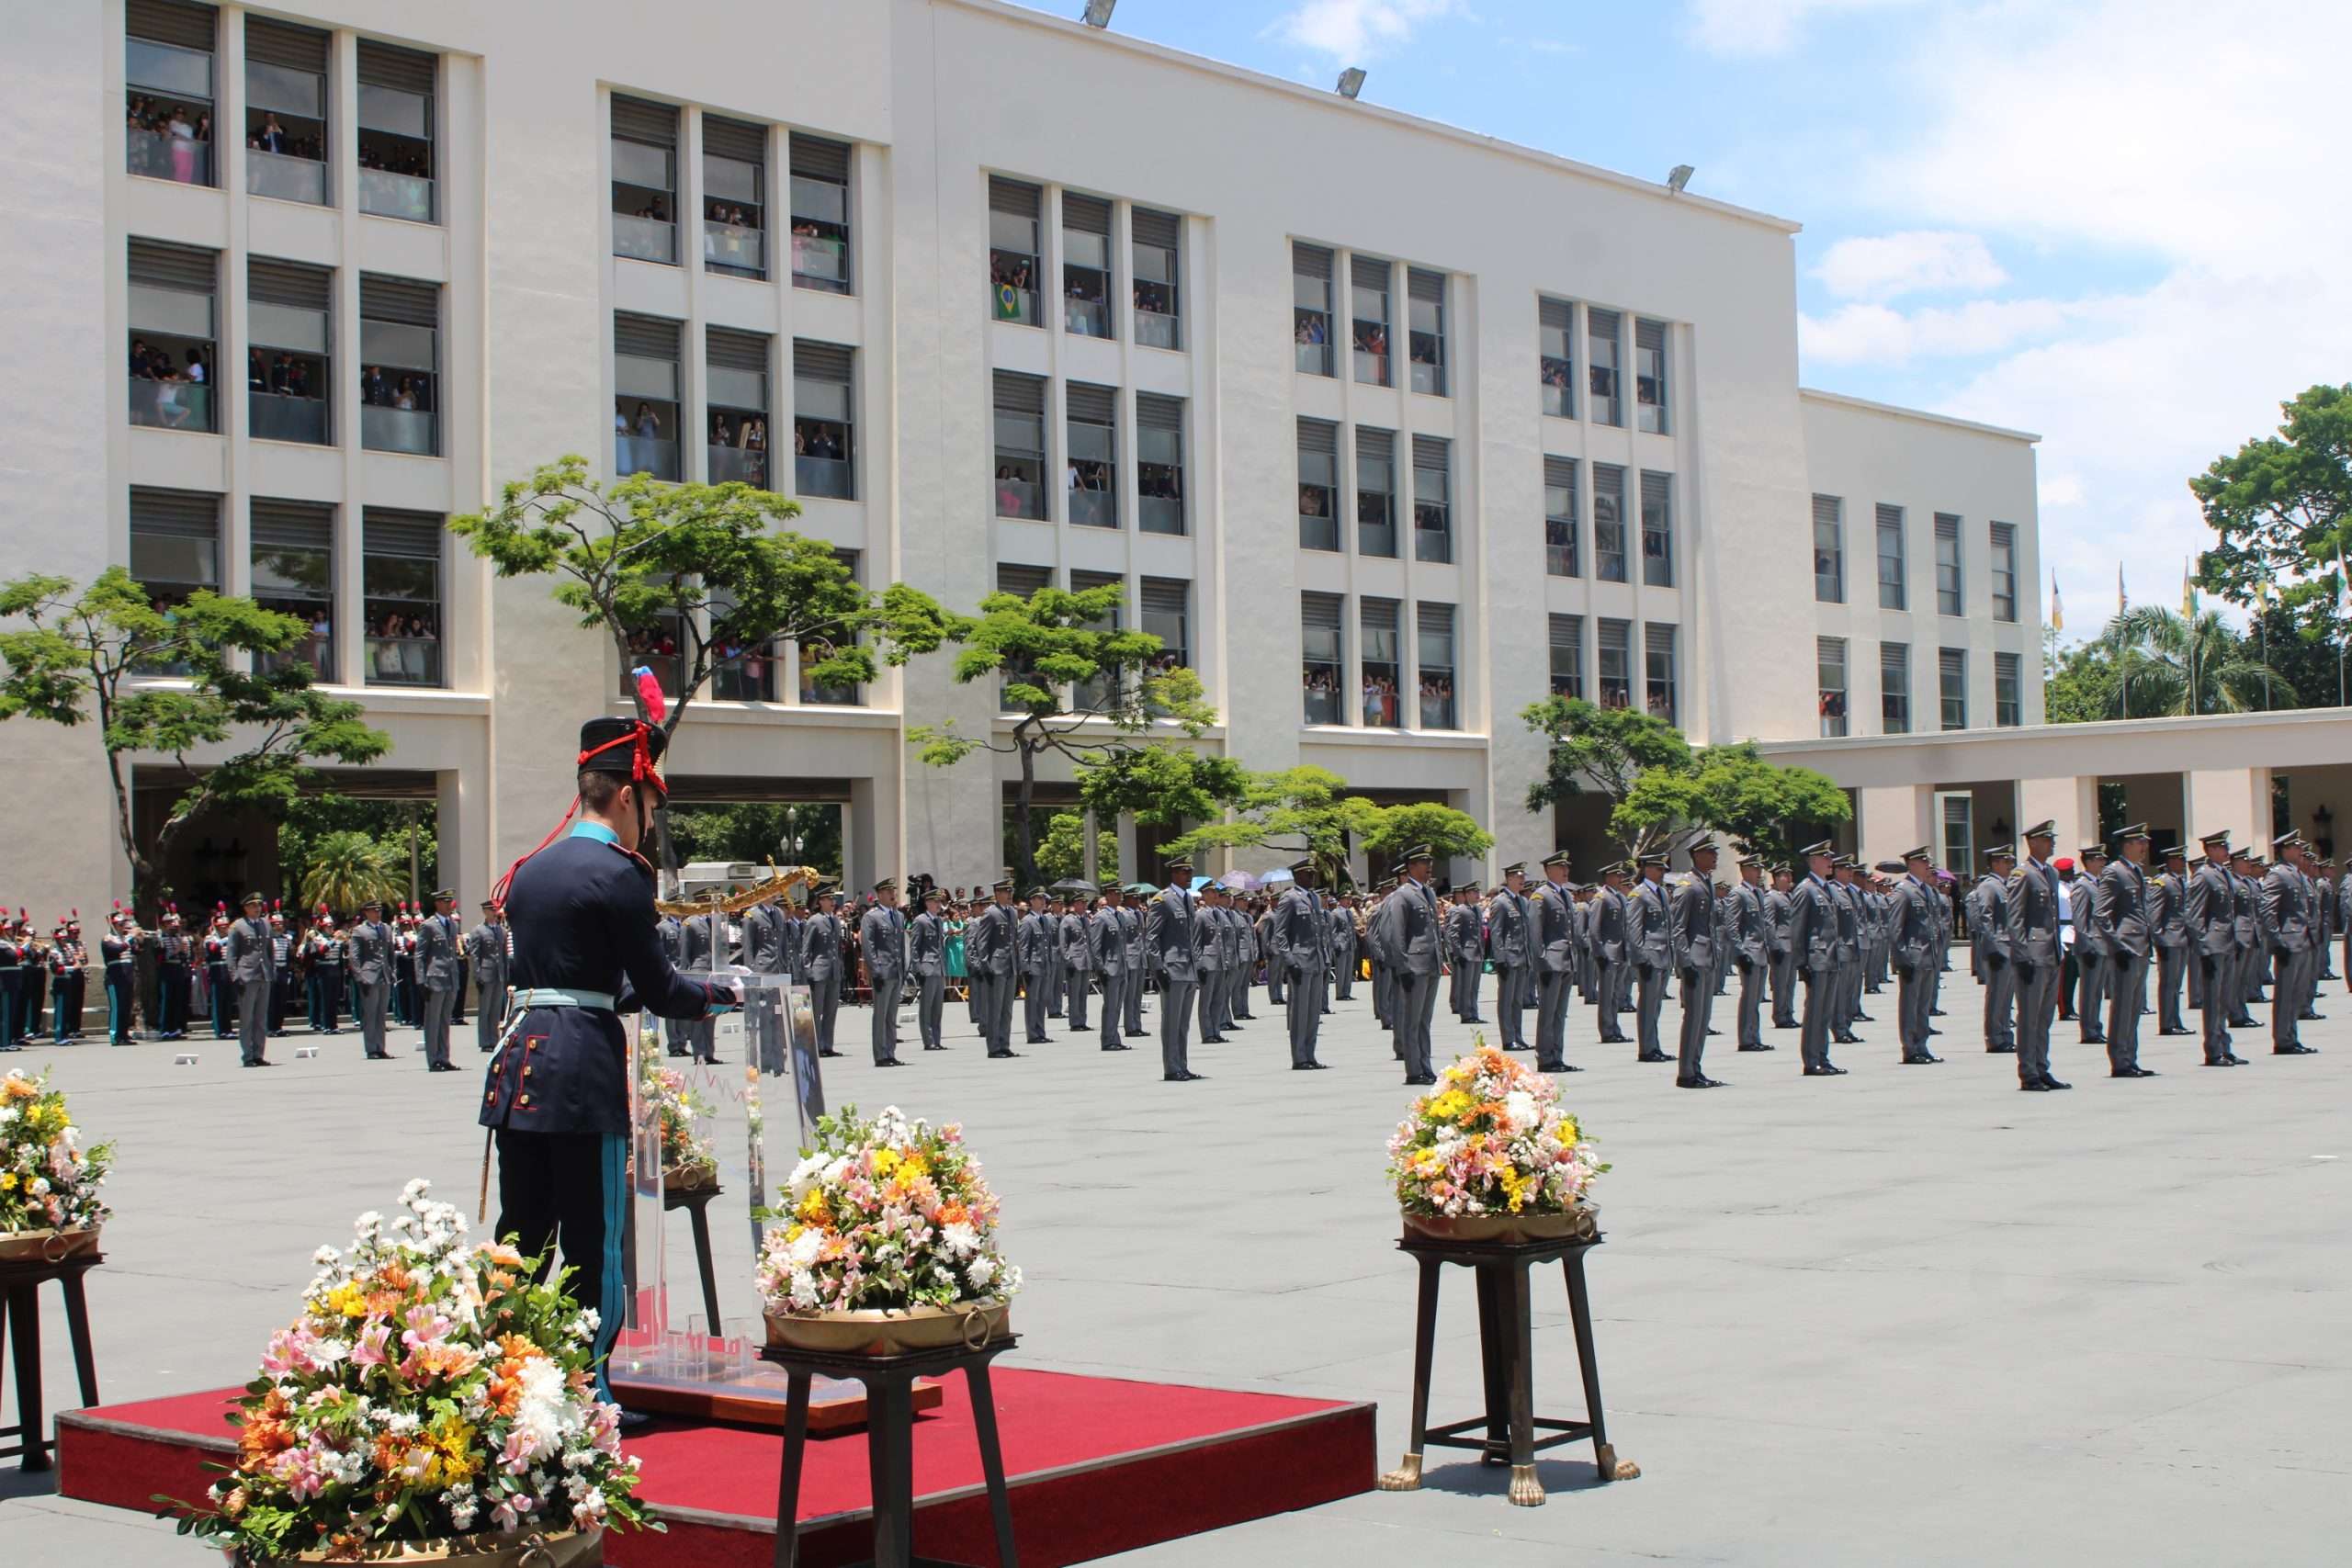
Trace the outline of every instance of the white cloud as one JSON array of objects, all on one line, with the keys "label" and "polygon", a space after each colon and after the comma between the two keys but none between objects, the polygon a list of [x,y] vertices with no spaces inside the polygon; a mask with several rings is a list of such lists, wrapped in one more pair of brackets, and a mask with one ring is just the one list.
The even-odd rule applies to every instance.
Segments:
[{"label": "white cloud", "polygon": [[1882,235],[1850,237],[1833,243],[1812,270],[1833,296],[1842,299],[1888,299],[1910,293],[1945,291],[1981,292],[2005,284],[2008,276],[1978,234],[1955,231],[1913,230]]},{"label": "white cloud", "polygon": [[1817,364],[1902,366],[1917,358],[1966,358],[1998,353],[2023,343],[2049,338],[2070,323],[2100,315],[2110,308],[2103,303],[2031,299],[2016,300],[1974,300],[1957,307],[1925,309],[1906,313],[1878,303],[1851,303],[1825,317],[1801,316],[1801,342],[1807,359]]},{"label": "white cloud", "polygon": [[1270,31],[1280,39],[1328,56],[1340,64],[1360,64],[1405,41],[1419,24],[1451,15],[1467,14],[1464,0],[1306,0],[1275,21]]},{"label": "white cloud", "polygon": [[1914,0],[1690,0],[1685,33],[1697,47],[1721,55],[1770,55],[1786,51],[1803,24],[1815,15],[1862,11],[1914,3]]}]

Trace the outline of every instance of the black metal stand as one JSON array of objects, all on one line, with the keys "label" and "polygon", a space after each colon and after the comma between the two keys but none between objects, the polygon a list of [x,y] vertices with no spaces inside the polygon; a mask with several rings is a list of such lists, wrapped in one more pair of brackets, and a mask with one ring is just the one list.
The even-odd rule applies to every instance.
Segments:
[{"label": "black metal stand", "polygon": [[797,1501],[807,1434],[811,1380],[818,1375],[861,1381],[866,1390],[866,1421],[874,1552],[865,1568],[962,1568],[958,1565],[913,1555],[912,1529],[911,1385],[917,1378],[943,1376],[959,1369],[966,1374],[992,1514],[1000,1568],[1018,1568],[989,1371],[993,1358],[1016,1345],[1018,1336],[1006,1335],[975,1349],[962,1346],[883,1356],[812,1351],[773,1346],[762,1349],[762,1358],[785,1369],[788,1378],[787,1406],[777,1505],[774,1568],[796,1568]]},{"label": "black metal stand", "polygon": [[[1426,1448],[1455,1448],[1477,1452],[1486,1465],[1510,1464],[1510,1502],[1525,1506],[1541,1506],[1546,1495],[1534,1472],[1533,1456],[1541,1450],[1590,1438],[1601,1481],[1637,1477],[1638,1466],[1618,1459],[1606,1436],[1584,1269],[1585,1254],[1603,1239],[1599,1235],[1522,1242],[1477,1242],[1439,1239],[1408,1232],[1398,1245],[1419,1263],[1410,1448],[1398,1467],[1378,1479],[1383,1491],[1419,1490]],[[1484,1415],[1431,1427],[1428,1424],[1429,1394],[1441,1280],[1446,1264],[1470,1267],[1476,1273],[1485,1398]],[[1586,1419],[1572,1421],[1536,1416],[1532,1408],[1531,1274],[1533,1266],[1557,1261],[1563,1265],[1585,1395]]]},{"label": "black metal stand", "polygon": [[721,1194],[721,1189],[715,1185],[704,1188],[683,1190],[663,1190],[664,1213],[685,1209],[688,1213],[696,1255],[707,1332],[713,1338],[721,1336],[721,1323],[707,1213],[710,1201]]},{"label": "black metal stand", "polygon": [[104,1261],[103,1255],[92,1251],[57,1262],[36,1260],[0,1262],[0,1335],[1,1341],[13,1333],[13,1371],[17,1385],[17,1424],[0,1427],[0,1438],[16,1439],[0,1448],[0,1459],[21,1456],[20,1468],[26,1472],[46,1472],[52,1467],[43,1407],[39,1286],[53,1280],[62,1287],[82,1405],[87,1407],[98,1404],[96,1370],[83,1280],[87,1271]]}]

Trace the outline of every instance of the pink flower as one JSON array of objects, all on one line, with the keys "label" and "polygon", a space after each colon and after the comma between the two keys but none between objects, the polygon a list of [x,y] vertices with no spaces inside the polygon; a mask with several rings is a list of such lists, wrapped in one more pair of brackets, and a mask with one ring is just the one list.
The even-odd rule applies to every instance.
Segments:
[{"label": "pink flower", "polygon": [[262,1370],[272,1377],[311,1370],[311,1362],[307,1354],[308,1332],[298,1328],[283,1328],[273,1335],[262,1361]]},{"label": "pink flower", "polygon": [[352,1363],[356,1366],[371,1366],[383,1364],[388,1360],[387,1348],[390,1334],[390,1325],[373,1321],[362,1329],[351,1353]]},{"label": "pink flower", "polygon": [[401,1337],[402,1345],[413,1351],[437,1343],[447,1337],[453,1325],[451,1320],[439,1313],[430,1303],[419,1303],[410,1308],[404,1318],[408,1325]]}]

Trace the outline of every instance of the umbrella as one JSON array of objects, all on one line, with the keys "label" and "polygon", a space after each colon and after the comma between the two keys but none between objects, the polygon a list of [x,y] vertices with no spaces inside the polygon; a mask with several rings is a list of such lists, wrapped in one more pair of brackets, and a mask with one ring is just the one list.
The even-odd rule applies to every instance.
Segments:
[{"label": "umbrella", "polygon": [[1224,874],[1219,880],[1225,887],[1242,892],[1254,891],[1261,886],[1261,879],[1250,874],[1241,871],[1233,871]]},{"label": "umbrella", "polygon": [[1095,896],[1099,890],[1096,885],[1082,878],[1071,877],[1052,884],[1050,890],[1057,894],[1088,897]]},{"label": "umbrella", "polygon": [[1286,868],[1276,868],[1266,873],[1259,879],[1261,885],[1267,886],[1295,881],[1293,873]]},{"label": "umbrella", "polygon": [[1213,879],[1204,875],[1196,875],[1190,880],[1189,890],[1197,893],[1209,884]]},{"label": "umbrella", "polygon": [[1155,885],[1139,882],[1125,885],[1124,891],[1127,894],[1147,897],[1156,894],[1159,890]]}]

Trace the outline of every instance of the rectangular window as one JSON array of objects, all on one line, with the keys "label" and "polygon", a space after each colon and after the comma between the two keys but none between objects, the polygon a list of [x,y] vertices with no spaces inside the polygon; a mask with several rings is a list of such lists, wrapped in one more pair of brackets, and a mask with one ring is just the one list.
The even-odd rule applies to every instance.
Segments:
[{"label": "rectangular window", "polygon": [[765,491],[775,488],[769,468],[770,377],[773,340],[765,334],[710,326],[706,329],[707,468],[708,483],[741,482]]},{"label": "rectangular window", "polygon": [[1115,335],[1109,307],[1113,272],[1111,256],[1112,207],[1106,199],[1064,191],[1061,199],[1064,314],[1065,329],[1072,334],[1102,338]]},{"label": "rectangular window", "polygon": [[1819,731],[1824,739],[1848,735],[1848,644],[1845,638],[1825,637],[1816,638]]},{"label": "rectangular window", "polygon": [[1622,326],[1619,313],[1589,307],[1587,313],[1589,411],[1593,422],[1609,426],[1623,425],[1619,375]]},{"label": "rectangular window", "polygon": [[[1122,574],[1076,570],[1069,572],[1071,592],[1083,592],[1105,587],[1117,587],[1122,591],[1119,596],[1122,603],[1114,606],[1108,615],[1091,624],[1096,630],[1118,631],[1124,624],[1125,578]],[[1102,713],[1113,706],[1116,692],[1114,675],[1106,672],[1075,685],[1075,705],[1078,711]]]},{"label": "rectangular window", "polygon": [[[719,701],[771,703],[775,700],[775,644],[748,644],[731,637],[721,636],[712,653],[711,695]],[[720,634],[719,623],[733,613],[735,601],[730,593],[714,589],[711,595],[709,614],[715,637]]]},{"label": "rectangular window", "polygon": [[1367,596],[1359,601],[1362,680],[1362,723],[1368,728],[1403,728],[1404,716],[1400,689],[1403,670],[1398,629],[1399,601]]},{"label": "rectangular window", "polygon": [[125,7],[126,171],[131,175],[203,186],[214,184],[212,120],[215,96],[216,13],[214,6],[175,0],[128,0]]},{"label": "rectangular window", "polygon": [[128,242],[129,420],[134,425],[215,433],[220,429],[214,400],[217,362],[217,252],[134,238]]},{"label": "rectangular window", "polygon": [[1298,536],[1301,548],[1337,552],[1341,547],[1337,515],[1340,494],[1338,479],[1337,424],[1302,417],[1297,421]]},{"label": "rectangular window", "polygon": [[1622,709],[1631,708],[1631,623],[1624,620],[1603,618],[1598,624],[1600,704],[1605,707]]},{"label": "rectangular window", "polygon": [[1941,729],[1948,731],[1964,729],[1968,727],[1966,653],[1964,649],[1944,649],[1939,650],[1939,666]]},{"label": "rectangular window", "polygon": [[1450,524],[1451,443],[1445,439],[1419,435],[1413,436],[1415,560],[1434,563],[1450,562],[1453,558]]},{"label": "rectangular window", "polygon": [[447,683],[442,655],[442,574],[444,520],[435,514],[368,506],[363,513],[364,681],[369,684],[439,687]]},{"label": "rectangular window", "polygon": [[248,192],[254,196],[324,206],[329,198],[326,155],[328,141],[327,77],[331,34],[249,14],[245,21],[245,155]]},{"label": "rectangular window", "polygon": [[1876,507],[1876,541],[1880,608],[1899,611],[1907,610],[1906,570],[1906,550],[1904,510],[1898,506],[1878,503]]},{"label": "rectangular window", "polygon": [[1295,352],[1295,368],[1302,373],[1333,377],[1333,288],[1334,257],[1330,250],[1294,242],[1293,248]]},{"label": "rectangular window", "polygon": [[335,581],[334,556],[334,507],[321,504],[256,498],[251,502],[252,596],[262,608],[295,616],[311,629],[306,638],[281,653],[257,656],[256,670],[265,673],[298,661],[309,664],[322,683],[336,681],[332,618]]},{"label": "rectangular window", "polygon": [[334,382],[331,331],[334,277],[326,269],[255,257],[249,259],[248,354],[247,363],[249,434],[253,438],[325,446],[333,441],[330,394]]},{"label": "rectangular window", "polygon": [[1574,303],[1546,299],[1539,300],[1539,378],[1542,412],[1549,416],[1574,418]]},{"label": "rectangular window", "polygon": [[[836,639],[843,636],[846,628],[836,628],[831,636],[817,631],[801,637],[797,648],[799,665],[799,699],[802,704],[817,705],[863,706],[863,690],[859,685],[828,686],[811,678],[810,669],[831,657]],[[853,581],[860,581],[862,558],[859,551],[843,549],[835,551],[836,558],[847,569]]]},{"label": "rectangular window", "polygon": [[1040,326],[1036,297],[1041,268],[1039,251],[1042,192],[1036,186],[991,175],[989,188],[990,248],[989,311],[992,320],[1031,326]]},{"label": "rectangular window", "polygon": [[1140,580],[1140,630],[1159,638],[1162,648],[1153,660],[1151,673],[1158,674],[1192,667],[1189,631],[1190,581],[1147,577]]},{"label": "rectangular window", "polygon": [[1412,267],[1408,271],[1409,325],[1408,350],[1411,390],[1442,398],[1448,395],[1445,314],[1446,275]]},{"label": "rectangular window", "polygon": [[1652,716],[1671,724],[1679,724],[1679,686],[1676,669],[1677,627],[1672,625],[1651,623],[1644,626],[1645,638],[1647,712]]},{"label": "rectangular window", "polygon": [[2015,653],[1997,652],[1994,655],[1995,677],[1996,725],[1999,727],[2019,727],[2022,723],[2022,682],[2020,656]]},{"label": "rectangular window", "polygon": [[1388,262],[1358,256],[1351,259],[1353,379],[1360,383],[1386,387],[1392,384],[1389,355],[1389,295],[1392,266]]},{"label": "rectangular window", "polygon": [[1346,673],[1341,639],[1343,602],[1340,596],[1310,592],[1302,594],[1303,716],[1306,723],[1330,725],[1345,723],[1342,697]]},{"label": "rectangular window", "polygon": [[1182,536],[1187,532],[1184,474],[1184,400],[1138,392],[1136,397],[1137,434],[1138,528],[1142,532]]},{"label": "rectangular window", "polygon": [[1395,473],[1393,432],[1360,426],[1354,432],[1355,461],[1357,475],[1357,551],[1363,556],[1394,558],[1397,554],[1394,503]]},{"label": "rectangular window", "polygon": [[[1053,583],[1054,574],[1050,568],[1022,564],[1000,563],[996,570],[996,592],[1027,599]],[[1053,682],[1039,680],[1029,657],[1011,653],[1000,670],[1000,711],[1010,713],[1026,711],[1016,706],[1008,693],[1014,684],[1043,685],[1051,690]]]},{"label": "rectangular window", "polygon": [[1072,525],[1113,528],[1118,527],[1117,493],[1118,462],[1116,429],[1116,389],[1071,382],[1065,389],[1069,463],[1067,479],[1068,519]]},{"label": "rectangular window", "polygon": [[1459,728],[1455,673],[1454,607],[1449,604],[1422,603],[1416,605],[1419,727],[1424,729],[1453,730]]},{"label": "rectangular window", "polygon": [[210,493],[133,487],[130,493],[130,572],[158,612],[170,612],[199,589],[218,592],[222,589],[220,553],[220,497]]},{"label": "rectangular window", "polygon": [[1961,520],[1957,515],[1939,513],[1935,514],[1935,554],[1939,614],[1958,617],[1965,613],[1961,538]]},{"label": "rectangular window", "polygon": [[616,95],[611,100],[611,197],[614,255],[661,264],[677,265],[676,226],[677,154],[680,113],[675,107]]},{"label": "rectangular window", "polygon": [[1906,643],[1881,643],[1882,732],[1888,735],[1906,734],[1911,731],[1910,671],[1909,648]]},{"label": "rectangular window", "polygon": [[1844,602],[1842,533],[1842,497],[1815,494],[1812,501],[1813,526],[1813,547],[1816,602],[1840,604]]},{"label": "rectangular window", "polygon": [[[852,147],[842,142],[794,132],[789,139],[792,279],[795,287],[846,294],[852,289],[850,185]],[[1035,246],[1033,197],[1031,254]]]},{"label": "rectangular window", "polygon": [[767,277],[765,205],[767,201],[766,162],[769,133],[766,126],[705,115],[702,123],[704,216],[702,225],[703,264],[709,272],[756,279]]},{"label": "rectangular window", "polygon": [[433,283],[363,274],[360,281],[361,439],[366,449],[424,456],[437,455],[440,399],[438,368],[439,286]]},{"label": "rectangular window", "polygon": [[1548,457],[1544,458],[1545,487],[1545,570],[1548,576],[1573,578],[1580,576],[1580,564],[1577,459]]},{"label": "rectangular window", "polygon": [[679,447],[681,323],[667,319],[616,312],[614,319],[616,397],[615,401],[616,477],[641,473],[673,482],[681,477]]},{"label": "rectangular window", "polygon": [[1582,641],[1583,623],[1582,616],[1555,614],[1548,616],[1550,690],[1555,696],[1576,699],[1587,698]]},{"label": "rectangular window", "polygon": [[796,493],[801,496],[849,500],[856,497],[854,403],[854,349],[844,346],[796,339],[793,347]]},{"label": "rectangular window", "polygon": [[1133,294],[1136,319],[1135,334],[1137,344],[1170,350],[1182,349],[1180,280],[1179,273],[1182,220],[1176,215],[1136,207],[1131,210]]},{"label": "rectangular window", "polygon": [[1995,621],[2013,623],[2017,622],[2017,552],[2015,525],[2007,523],[1993,522],[1989,528],[1992,607]]},{"label": "rectangular window", "polygon": [[1669,587],[1674,583],[1672,508],[1672,475],[1645,471],[1641,475],[1642,525],[1644,582],[1648,586]]},{"label": "rectangular window", "polygon": [[427,224],[436,221],[435,151],[435,96],[438,64],[437,56],[363,39],[356,49],[358,204],[364,213]]},{"label": "rectangular window", "polygon": [[1046,405],[1047,383],[1044,378],[999,369],[993,373],[994,441],[996,469],[993,484],[995,515],[1045,521],[1047,459],[1046,437]]},{"label": "rectangular window", "polygon": [[1597,581],[1622,582],[1628,581],[1623,516],[1625,470],[1620,466],[1595,463],[1593,467],[1593,530]]},{"label": "rectangular window", "polygon": [[1949,794],[1941,796],[1942,848],[1944,864],[1955,868],[1968,867],[1974,863],[1974,852],[1972,815],[1973,796],[1966,794]]},{"label": "rectangular window", "polygon": [[1667,361],[1668,330],[1666,323],[1646,320],[1635,321],[1635,355],[1637,426],[1642,432],[1668,434]]}]

